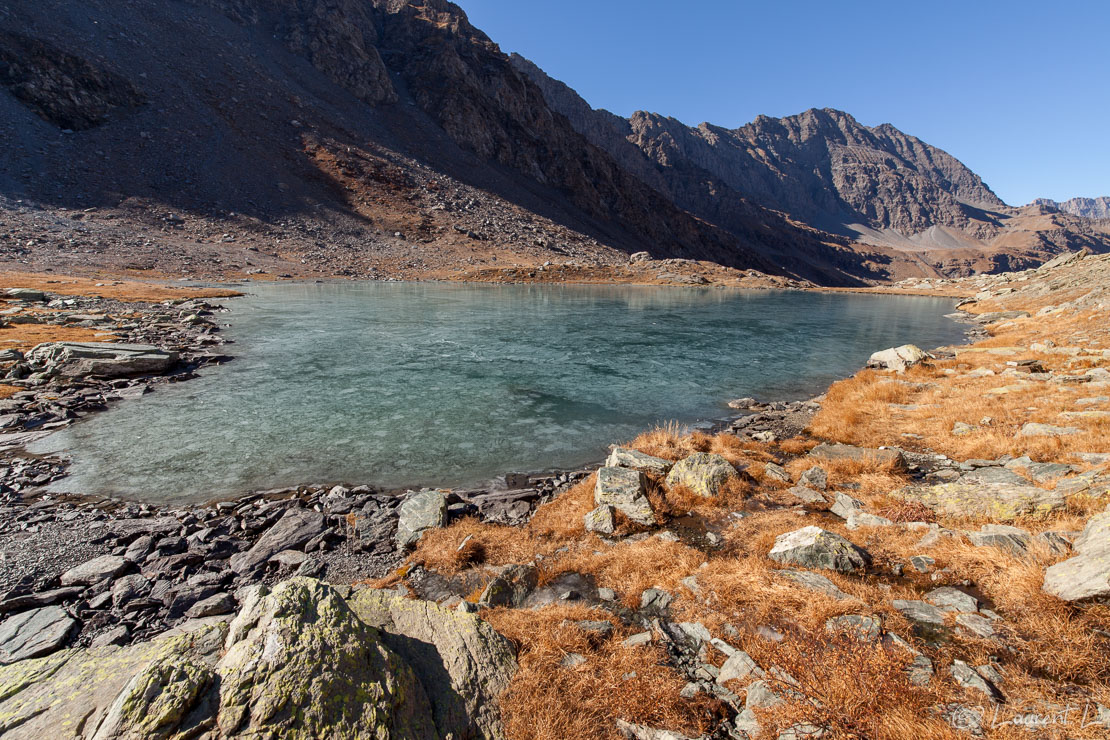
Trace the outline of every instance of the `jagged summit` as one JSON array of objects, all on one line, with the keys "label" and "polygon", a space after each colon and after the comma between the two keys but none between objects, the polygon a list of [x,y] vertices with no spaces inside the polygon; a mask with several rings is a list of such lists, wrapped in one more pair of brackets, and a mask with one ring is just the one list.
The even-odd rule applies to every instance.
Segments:
[{"label": "jagged summit", "polygon": [[1035,199],[1031,205],[1038,206],[1044,206],[1083,218],[1102,220],[1110,219],[1110,197],[1105,196],[1094,198],[1087,198],[1079,197],[1060,202],[1051,199],[1043,198]]}]

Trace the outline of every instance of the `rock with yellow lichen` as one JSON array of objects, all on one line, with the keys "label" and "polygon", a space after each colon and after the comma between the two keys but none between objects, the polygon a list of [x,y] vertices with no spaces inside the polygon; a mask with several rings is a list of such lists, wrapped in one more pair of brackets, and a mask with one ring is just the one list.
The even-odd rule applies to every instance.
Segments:
[{"label": "rock with yellow lichen", "polygon": [[244,596],[241,612],[230,622],[211,619],[191,625],[190,629],[124,648],[74,649],[0,668],[0,735],[6,738],[71,738],[83,740],[128,740],[153,737],[216,740],[227,738],[440,738],[497,740],[502,737],[497,700],[517,668],[510,643],[477,618],[383,592],[362,589],[345,600],[337,589],[312,579],[296,578],[273,587],[255,586]]}]

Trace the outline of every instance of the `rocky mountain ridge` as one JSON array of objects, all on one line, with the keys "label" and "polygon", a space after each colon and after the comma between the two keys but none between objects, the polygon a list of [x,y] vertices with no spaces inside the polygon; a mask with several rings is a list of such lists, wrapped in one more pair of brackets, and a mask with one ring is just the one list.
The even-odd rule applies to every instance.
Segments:
[{"label": "rocky mountain ridge", "polygon": [[1043,212],[1037,208],[1010,209],[977,175],[948,153],[888,125],[864,126],[847,113],[831,109],[813,109],[781,119],[760,116],[744,127],[729,129],[705,123],[692,127],[655,113],[637,111],[628,120],[602,110],[595,111],[570,88],[548,76],[529,60],[514,54],[512,63],[539,84],[550,104],[596,145],[610,152],[622,165],[693,213],[728,228],[728,203],[754,205],[784,213],[796,221],[903,255],[910,254],[948,274],[1029,266],[1063,250],[1086,248],[1104,252],[1110,244],[1110,233],[1061,213],[1048,221],[1036,219]]},{"label": "rocky mountain ridge", "polygon": [[1048,207],[1083,218],[1104,220],[1110,218],[1110,195],[1094,198],[1087,198],[1079,197],[1060,202],[1045,198],[1036,198],[1031,205]]}]

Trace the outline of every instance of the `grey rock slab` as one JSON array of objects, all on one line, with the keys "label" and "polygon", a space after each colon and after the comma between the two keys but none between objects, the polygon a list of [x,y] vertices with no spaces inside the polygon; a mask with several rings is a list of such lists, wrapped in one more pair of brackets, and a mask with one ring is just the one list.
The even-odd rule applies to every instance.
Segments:
[{"label": "grey rock slab", "polygon": [[606,467],[619,467],[633,469],[663,475],[669,472],[674,462],[650,455],[631,448],[617,447],[611,453],[606,462]]},{"label": "grey rock slab", "polygon": [[944,612],[935,606],[924,601],[908,600],[894,600],[892,604],[894,608],[903,614],[910,621],[932,627],[943,626],[945,622]]},{"label": "grey rock slab", "polygon": [[837,493],[832,507],[830,507],[830,512],[843,519],[847,519],[852,515],[861,512],[864,507],[862,502],[844,493]]},{"label": "grey rock slab", "polygon": [[61,575],[60,582],[62,586],[70,586],[81,585],[86,586],[95,584],[107,579],[112,578],[121,573],[128,567],[129,561],[122,557],[111,555],[105,555],[90,560],[67,571]]},{"label": "grey rock slab", "polygon": [[647,526],[655,525],[655,513],[646,495],[646,479],[643,473],[633,469],[613,467],[603,467],[598,472],[594,495],[595,505],[600,506],[611,506],[622,513],[635,523]]},{"label": "grey rock slab", "polygon": [[[955,482],[929,486],[912,486],[899,490],[896,495],[906,500],[919,502],[942,516],[984,518],[1002,522],[1011,521],[1024,516],[1042,517],[1065,507],[1066,501],[1060,493],[1039,488],[1018,476],[1011,474],[1016,481],[1010,482],[979,482],[970,478],[975,473],[969,473]],[[1010,473],[999,468],[985,468],[981,470],[1000,470],[1004,473]]]},{"label": "grey rock slab", "polygon": [[616,719],[616,726],[621,735],[628,740],[692,740],[685,736],[671,731],[648,727],[635,724],[620,719]]},{"label": "grey rock slab", "polygon": [[784,483],[790,483],[790,477],[786,470],[778,464],[769,462],[764,465],[764,476],[769,479]]},{"label": "grey rock slab", "polygon": [[740,478],[736,468],[720,455],[709,453],[694,453],[675,464],[667,475],[666,483],[669,487],[684,486],[702,497],[711,498],[718,496],[721,488],[727,481]]},{"label": "grey rock slab", "polygon": [[946,586],[935,589],[925,594],[925,600],[944,611],[955,612],[974,613],[978,611],[979,601],[973,596],[953,587]]},{"label": "grey rock slab", "polygon": [[981,676],[973,667],[961,660],[954,660],[949,669],[949,673],[960,686],[982,692],[991,702],[1001,702],[1003,697],[997,687],[992,683]]},{"label": "grey rock slab", "polygon": [[433,603],[408,599],[392,591],[366,589],[355,592],[348,601],[352,610],[364,622],[383,631],[382,641],[410,665],[430,698],[436,725],[443,737],[454,731],[456,737],[471,737],[499,740],[503,737],[500,721],[499,699],[517,670],[514,648],[508,640],[476,616],[441,607]]},{"label": "grey rock slab", "polygon": [[776,575],[791,581],[800,586],[809,590],[824,594],[838,600],[847,600],[853,598],[843,591],[825,576],[809,571],[790,569],[777,570]]},{"label": "grey rock slab", "polygon": [[[56,606],[49,606],[13,615],[0,624],[0,664],[8,664],[53,653],[65,645],[79,624],[62,609]],[[4,729],[0,726],[0,735]]]},{"label": "grey rock slab", "polygon": [[164,372],[178,361],[178,353],[150,345],[98,342],[81,343],[75,342],[57,342],[38,345],[27,353],[27,358],[32,364],[53,366],[59,375],[75,378],[88,376],[113,377]]},{"label": "grey rock slab", "polygon": [[649,611],[657,614],[665,612],[669,607],[675,597],[666,591],[655,588],[651,588],[643,591],[641,595],[641,609],[645,611]]},{"label": "grey rock slab", "polygon": [[1080,536],[1074,542],[1075,556],[1049,567],[1046,571],[1043,586],[1044,591],[1065,601],[1077,602],[1110,598],[1110,510],[1091,518]]},{"label": "grey rock slab", "polygon": [[196,602],[185,611],[185,616],[191,619],[198,619],[229,614],[235,611],[237,604],[233,596],[227,593],[219,593]]},{"label": "grey rock slab", "polygon": [[788,489],[788,493],[804,503],[819,504],[827,503],[825,497],[819,492],[804,485],[798,485]]},{"label": "grey rock slab", "polygon": [[822,468],[818,466],[814,466],[803,473],[798,480],[799,484],[807,486],[822,491],[826,490],[828,483],[827,472]]},{"label": "grey rock slab", "polygon": [[414,546],[428,530],[443,527],[447,521],[447,505],[445,495],[438,491],[423,491],[407,496],[400,507],[396,536],[397,546],[404,549]]},{"label": "grey rock slab", "polygon": [[772,560],[801,567],[834,570],[840,572],[850,572],[865,568],[872,562],[869,553],[841,536],[815,526],[811,526],[778,536],[769,556]]},{"label": "grey rock slab", "polygon": [[737,680],[745,686],[752,681],[763,678],[765,673],[745,651],[735,651],[723,664],[715,681],[723,687],[728,681]]},{"label": "grey rock slab", "polygon": [[990,524],[982,526],[979,532],[966,532],[969,542],[976,546],[991,546],[1000,548],[1018,556],[1026,555],[1033,536],[1029,531],[1008,525]]},{"label": "grey rock slab", "polygon": [[1040,423],[1026,423],[1018,433],[1018,437],[1027,437],[1046,436],[1055,437],[1075,435],[1081,433],[1080,429],[1075,427],[1059,426]]},{"label": "grey rock slab", "polygon": [[300,547],[324,531],[325,523],[323,515],[313,510],[291,508],[274,525],[267,530],[249,550],[232,556],[229,562],[231,569],[241,575],[250,575],[262,568],[273,556],[282,551]]},{"label": "grey rock slab", "polygon": [[887,518],[866,512],[856,512],[849,515],[846,520],[846,528],[850,530],[856,530],[862,527],[880,527],[893,526],[894,522]]},{"label": "grey rock slab", "polygon": [[983,639],[993,639],[996,633],[993,622],[988,618],[978,614],[967,614],[965,613],[956,615],[956,620],[959,630]]}]

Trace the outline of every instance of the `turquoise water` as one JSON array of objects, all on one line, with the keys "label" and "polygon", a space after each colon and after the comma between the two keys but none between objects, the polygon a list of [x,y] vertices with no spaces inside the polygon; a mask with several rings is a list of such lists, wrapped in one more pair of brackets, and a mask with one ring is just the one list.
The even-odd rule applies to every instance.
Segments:
[{"label": "turquoise water", "polygon": [[504,472],[569,468],[602,458],[608,444],[628,439],[651,425],[670,420],[690,422],[727,416],[726,401],[742,396],[770,399],[801,398],[858,369],[873,351],[911,341],[926,348],[961,340],[962,328],[942,315],[952,310],[951,300],[854,295],[667,288],[343,283],[252,285],[246,298],[228,300],[232,361],[186,383],[163,385],[141,399],[121,403],[38,443],[35,452],[66,451],[73,459],[71,473],[54,490],[118,495],[152,501],[201,501],[253,490],[303,483],[366,483],[389,487],[416,485],[473,486]]}]

